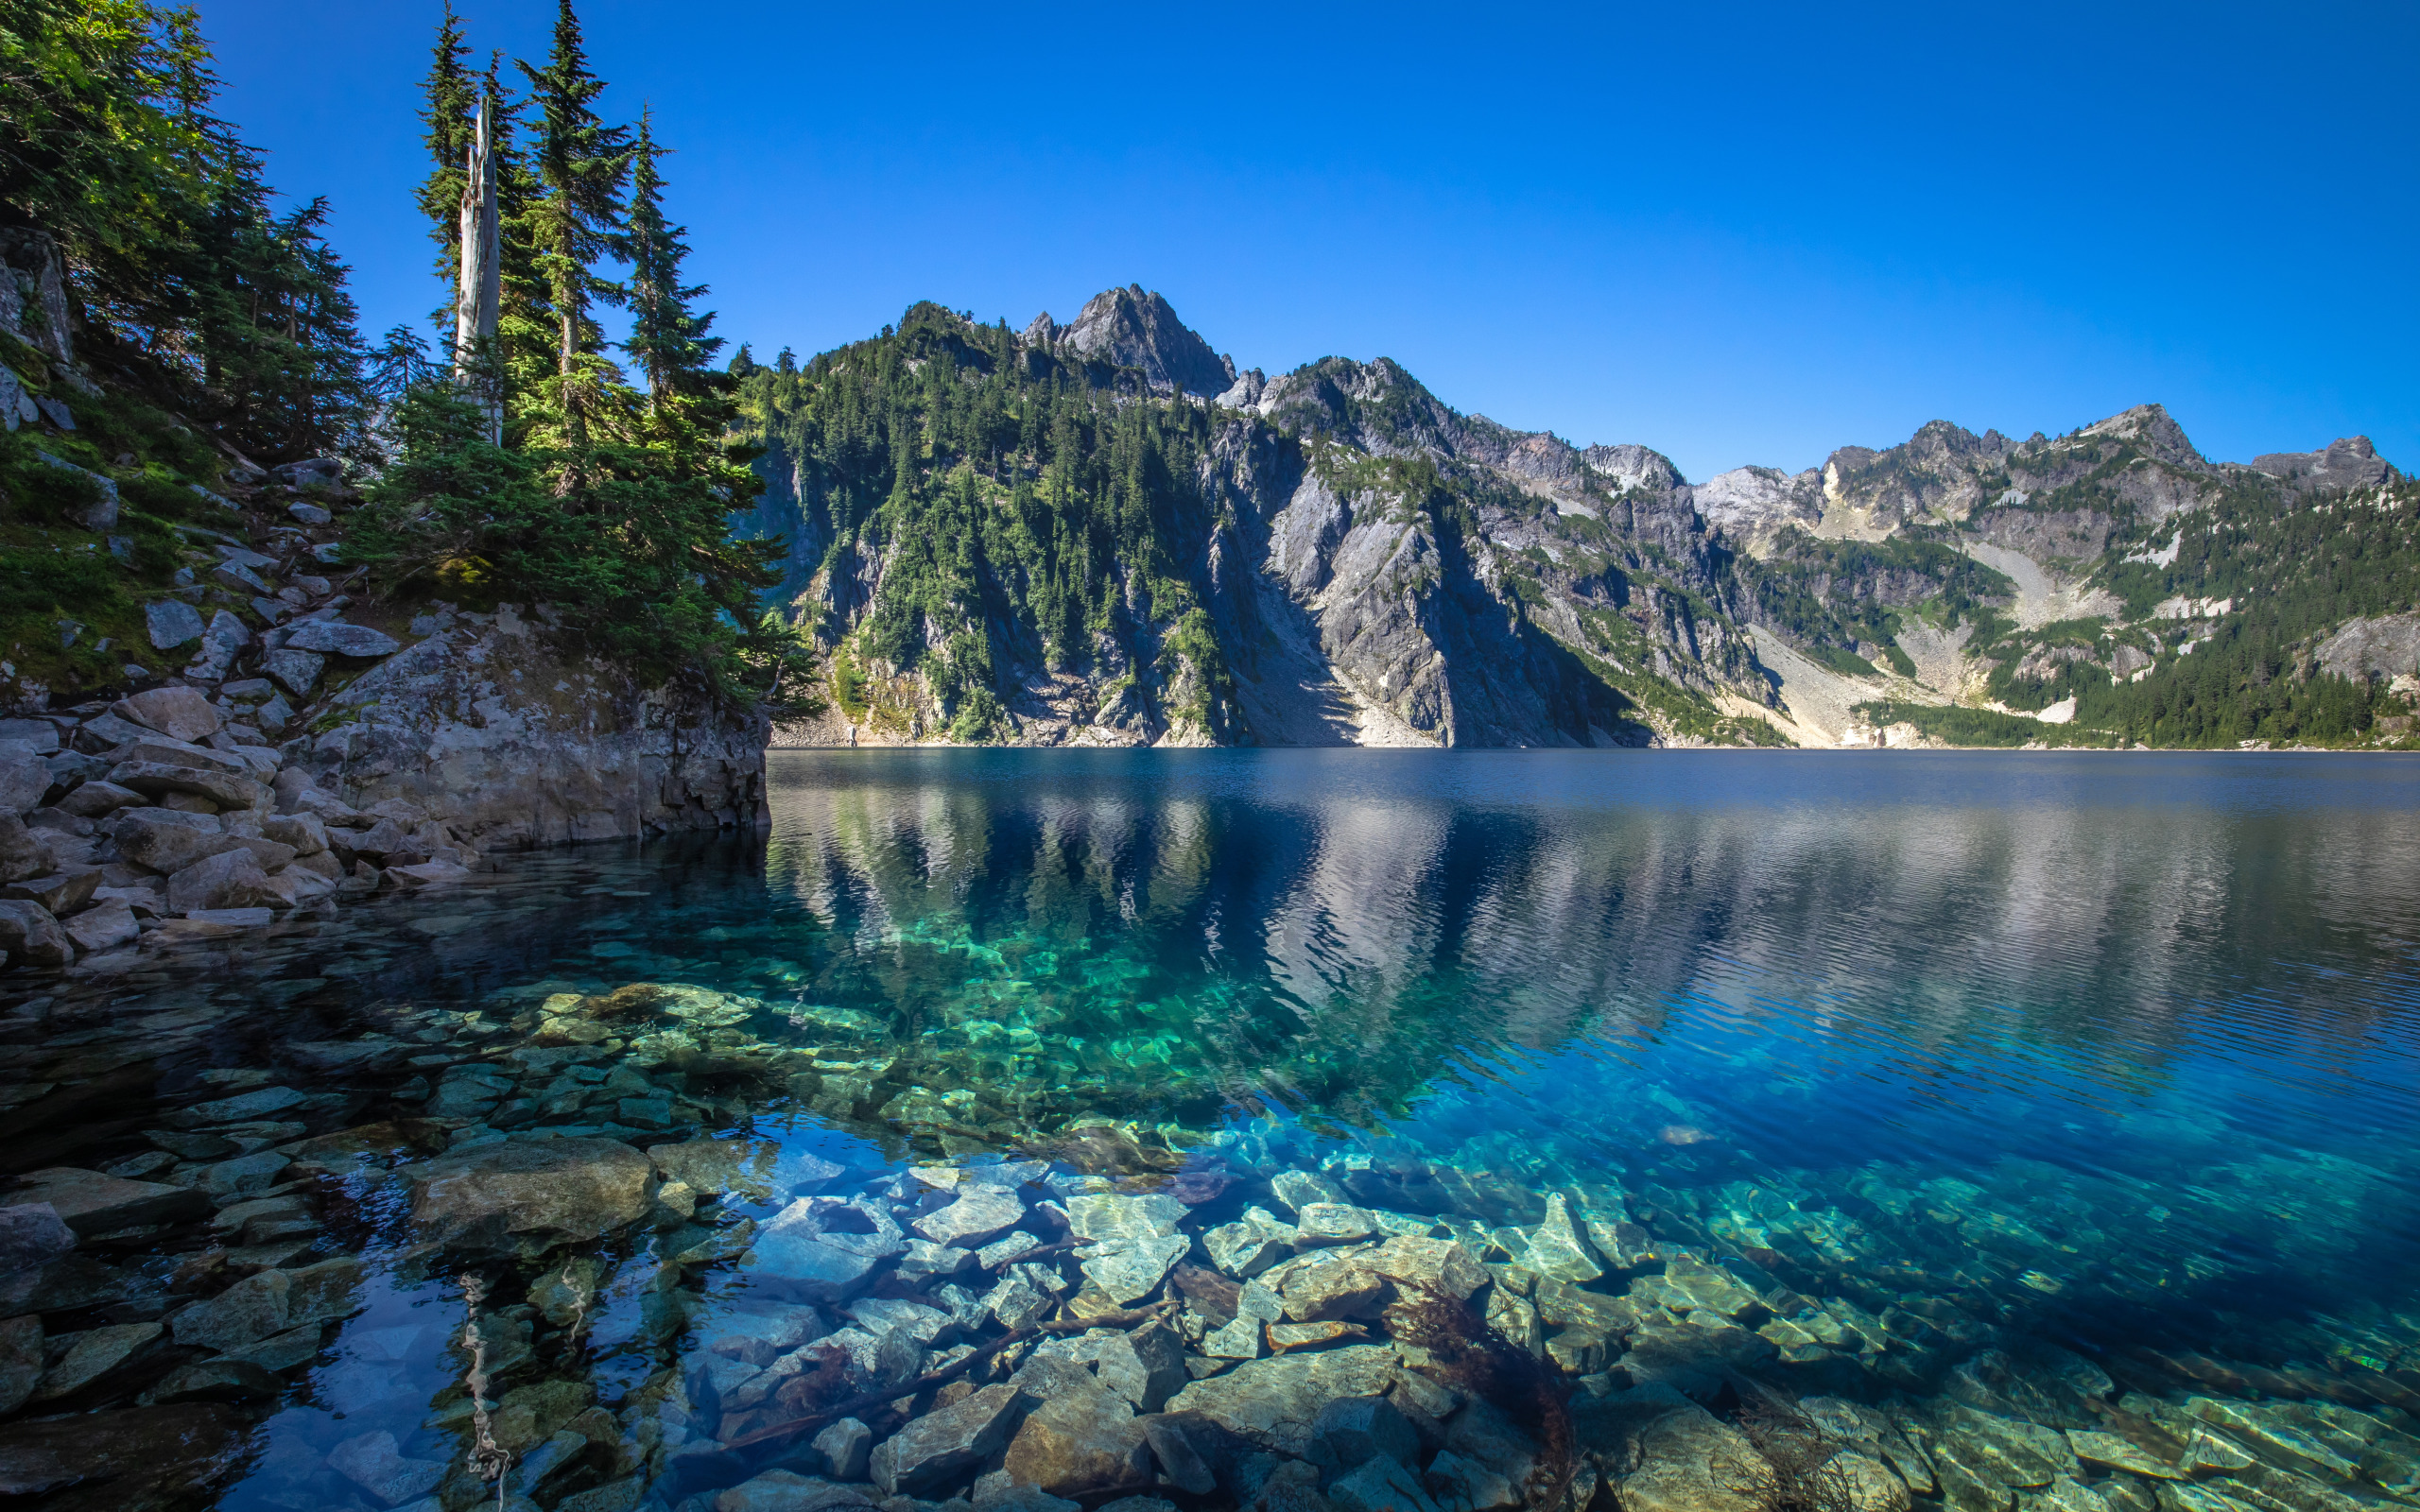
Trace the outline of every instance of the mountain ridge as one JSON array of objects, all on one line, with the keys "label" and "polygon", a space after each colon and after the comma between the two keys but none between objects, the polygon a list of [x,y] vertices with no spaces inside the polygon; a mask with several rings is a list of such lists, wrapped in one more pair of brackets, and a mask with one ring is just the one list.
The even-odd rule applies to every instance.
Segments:
[{"label": "mountain ridge", "polygon": [[[2348,679],[2317,660],[2315,646],[2369,612],[2410,614],[2406,554],[2388,538],[2326,583],[2301,578],[2284,620],[2231,594],[2179,593],[2244,575],[2241,563],[2212,569],[2207,549],[2180,564],[2181,515],[2239,535],[2360,495],[2400,521],[2415,505],[2411,483],[2362,437],[2308,451],[2215,463],[2155,403],[2056,437],[1977,434],[1944,420],[1892,447],[1840,446],[1815,469],[1737,468],[1693,484],[1663,455],[1638,443],[1582,445],[1453,408],[1392,360],[1318,359],[1277,376],[1236,368],[1140,285],[1105,291],[1064,327],[1038,316],[1020,335],[918,305],[895,335],[810,362],[798,375],[750,374],[749,409],[771,488],[756,523],[793,556],[781,601],[880,696],[839,700],[820,724],[784,737],[819,744],[953,738],[1033,744],[2241,743],[2247,739],[2376,740],[2405,713],[2420,667]],[[864,629],[889,614],[924,569],[894,575],[912,519],[961,557],[963,615],[947,627],[928,613],[871,654]],[[2144,670],[2171,675],[2222,630],[2245,688],[2145,711]],[[1074,571],[1086,607],[1081,636],[1041,627]],[[2199,640],[2164,605],[2230,600]],[[949,442],[946,425],[990,426],[988,440]],[[965,715],[968,668],[980,673],[979,718]],[[955,490],[946,524],[925,495]]]}]

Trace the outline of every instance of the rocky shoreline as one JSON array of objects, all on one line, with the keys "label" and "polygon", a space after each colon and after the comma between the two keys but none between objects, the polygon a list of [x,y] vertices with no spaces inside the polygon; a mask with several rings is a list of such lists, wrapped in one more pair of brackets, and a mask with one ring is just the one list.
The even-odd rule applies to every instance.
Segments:
[{"label": "rocky shoreline", "polygon": [[0,949],[13,967],[68,968],[152,941],[225,936],[381,888],[440,886],[493,866],[494,852],[540,845],[764,824],[764,721],[674,686],[653,688],[565,643],[545,610],[476,612],[428,603],[396,634],[344,617],[359,607],[325,575],[341,557],[337,511],[359,500],[333,458],[262,471],[239,465],[227,473],[230,533],[181,526],[190,558],[170,593],[145,605],[150,655],[186,662],[173,674],[128,663],[129,696],[55,710],[38,689],[0,724]]}]

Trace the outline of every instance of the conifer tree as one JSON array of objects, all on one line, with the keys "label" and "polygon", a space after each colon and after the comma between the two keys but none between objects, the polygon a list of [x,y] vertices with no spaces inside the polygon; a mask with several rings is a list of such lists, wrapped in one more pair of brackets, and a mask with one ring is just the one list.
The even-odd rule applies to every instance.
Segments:
[{"label": "conifer tree", "polygon": [[614,250],[631,158],[628,128],[605,124],[594,105],[606,85],[590,70],[572,0],[560,0],[552,48],[544,67],[520,61],[539,114],[533,164],[541,197],[526,216],[557,322],[557,410],[565,438],[576,447],[586,444],[589,417],[600,405],[599,387],[611,380],[599,356],[603,338],[589,312],[594,304],[621,302],[625,291],[595,271],[597,263]]},{"label": "conifer tree", "polygon": [[656,162],[668,151],[653,142],[650,113],[643,110],[631,156],[631,186],[622,246],[631,267],[628,295],[632,316],[631,334],[624,345],[646,380],[651,410],[658,407],[678,389],[691,388],[722,341],[705,335],[714,317],[694,312],[691,302],[707,292],[705,285],[683,285],[682,266],[688,254],[684,228],[668,222],[662,204],[663,183]]},{"label": "conifer tree", "polygon": [[424,104],[421,116],[433,166],[419,189],[418,201],[423,214],[430,219],[432,236],[441,249],[437,260],[441,275],[451,281],[458,262],[458,207],[464,181],[464,167],[478,96],[476,87],[464,63],[471,52],[451,0],[445,0],[432,54],[432,65],[424,85]]}]

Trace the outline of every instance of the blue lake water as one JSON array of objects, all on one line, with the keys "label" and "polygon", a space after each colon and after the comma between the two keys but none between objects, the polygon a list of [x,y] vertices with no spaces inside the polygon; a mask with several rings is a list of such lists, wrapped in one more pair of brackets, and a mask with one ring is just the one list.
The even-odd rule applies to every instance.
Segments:
[{"label": "blue lake water", "polygon": [[[1674,1390],[1722,1417],[1748,1389],[1891,1412],[1921,1471],[1867,1444],[1925,1499],[1977,1512],[2073,1483],[2066,1512],[2329,1512],[2420,1495],[2420,767],[2390,758],[2243,754],[775,751],[769,836],[548,851],[471,887],[365,904],[257,943],[58,986],[20,1014],[14,1074],[58,1090],[11,1104],[11,1171],[146,1162],[141,1178],[181,1184],[256,1149],[294,1157],[255,1190],[302,1197],[291,1234],[164,1229],[116,1241],[125,1295],[36,1298],[53,1336],[146,1315],[170,1324],[234,1276],[356,1258],[347,1304],[281,1353],[239,1338],[284,1383],[212,1406],[245,1435],[213,1493],[225,1506],[468,1505],[468,1426],[461,1277],[474,1275],[500,1368],[487,1398],[520,1401],[507,1493],[591,1512],[773,1506],[768,1469],[860,1486],[792,1441],[722,1447],[835,1399],[749,1395],[767,1308],[813,1314],[781,1350],[838,1338],[856,1386],[913,1384],[876,1354],[891,1301],[952,1315],[915,1342],[912,1376],[1006,1337],[1018,1263],[1051,1318],[1165,1306],[1201,1380],[1166,1408],[1234,1413],[1234,1384],[1284,1361],[1203,1355],[1233,1297],[1189,1297],[1177,1273],[1246,1280],[1208,1235],[1263,1213],[1297,1266],[1395,1235],[1450,1240],[1494,1268],[1478,1301],[1584,1405]],[[745,1169],[684,1180],[686,1211],[562,1246],[438,1251],[411,1173],[438,1154],[555,1140],[722,1144]],[[1079,1198],[1179,1195],[1180,1269],[1132,1299],[1101,1292],[1083,1252],[914,1275],[916,1225],[987,1182],[1016,1194],[1014,1234],[1066,1246]],[[2125,1434],[2156,1459],[2241,1408],[2222,1434],[2256,1468],[2162,1474],[2070,1455],[2031,1485],[1970,1443],[1974,1422]],[[209,1100],[273,1084],[305,1099],[231,1130],[225,1149],[164,1151],[143,1131]],[[843,1231],[885,1250],[863,1277],[811,1279],[772,1237],[786,1226],[812,1246]],[[1011,1355],[870,1425],[877,1442],[1010,1368]],[[1376,1303],[1295,1349],[1384,1351]],[[998,1449],[914,1487],[927,1503],[968,1494]],[[192,1256],[263,1234],[230,1268],[193,1281]],[[65,1406],[140,1412],[106,1380]],[[1245,1447],[1275,1462],[1304,1452],[1278,1428]],[[390,1049],[349,1062],[320,1047],[368,1037]],[[1304,1214],[1302,1173],[1347,1217]],[[1210,1498],[1247,1501],[1264,1464]],[[304,1142],[368,1125],[357,1148]]]}]

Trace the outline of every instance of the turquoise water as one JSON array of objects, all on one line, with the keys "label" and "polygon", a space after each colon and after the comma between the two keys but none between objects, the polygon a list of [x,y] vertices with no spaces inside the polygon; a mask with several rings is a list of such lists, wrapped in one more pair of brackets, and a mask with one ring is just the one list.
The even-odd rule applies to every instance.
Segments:
[{"label": "turquoise water", "polygon": [[[1313,1171],[1347,1202],[1510,1264],[1553,1197],[1598,1221],[1592,1280],[1642,1320],[1607,1349],[1553,1356],[1582,1398],[1669,1385],[1721,1411],[1742,1380],[1915,1413],[1969,1392],[1979,1358],[2087,1362],[2137,1421],[2213,1398],[2356,1413],[2362,1443],[2407,1444],[2420,1399],[2420,766],[2360,757],[1928,754],[776,751],[770,836],[550,851],[459,891],[377,902],[220,954],[147,959],[16,1005],[9,1169],[152,1163],[142,1178],[191,1184],[226,1151],[163,1163],[145,1132],[180,1108],[271,1083],[305,1096],[229,1145],[299,1153],[307,1210],[272,1269],[357,1256],[356,1310],[212,1421],[238,1437],[209,1492],[224,1507],[388,1506],[359,1473],[364,1436],[390,1433],[396,1464],[458,1467],[467,1440],[460,1276],[475,1274],[509,1389],[533,1408],[508,1487],[546,1507],[591,1488],[693,1511],[778,1457],[700,1459],[693,1446],[735,1435],[700,1371],[771,1286],[761,1231],[804,1194],[872,1191],[906,1222],[931,1206],[911,1166],[960,1182],[1021,1159],[1024,1199],[1174,1190],[1194,1209],[1188,1234],[1277,1204],[1273,1177]],[[548,1138],[753,1142],[770,1177],[672,1217],[520,1261],[432,1252],[407,1195],[411,1166],[441,1149]],[[114,1241],[106,1285],[34,1302],[52,1335],[176,1312],[226,1281],[177,1279],[215,1240],[171,1225]],[[2395,1454],[2325,1482],[2356,1503],[2398,1498]],[[390,1130],[353,1167],[297,1142],[364,1125]],[[393,1483],[458,1512],[481,1486],[456,1469]],[[700,989],[616,1018],[594,1000],[633,983]],[[1688,1279],[1709,1267],[1762,1301],[1710,1312]],[[400,1048],[340,1068],[307,1048],[370,1034]],[[133,1377],[60,1400],[69,1407],[135,1412]],[[860,1295],[933,1299],[935,1283],[881,1271]],[[2027,1420],[2077,1429],[2104,1410],[2072,1402]],[[1992,1505],[1945,1470],[1932,1492],[1963,1508]],[[557,1055],[601,1074],[568,1094]],[[2083,1469],[2114,1507],[2128,1477]],[[486,1092],[448,1074],[501,1066]],[[810,1157],[839,1174],[785,1185]]]}]

